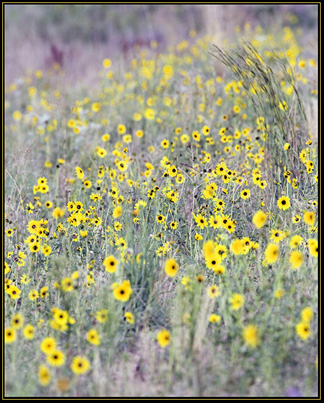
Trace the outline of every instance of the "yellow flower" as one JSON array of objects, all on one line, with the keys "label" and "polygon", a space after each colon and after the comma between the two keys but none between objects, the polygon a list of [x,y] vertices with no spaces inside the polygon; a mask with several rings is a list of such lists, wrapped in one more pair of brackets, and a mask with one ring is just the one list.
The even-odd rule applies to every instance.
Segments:
[{"label": "yellow flower", "polygon": [[259,229],[263,227],[267,221],[267,216],[263,211],[259,210],[254,216],[252,222],[253,220],[253,224]]},{"label": "yellow flower", "polygon": [[145,118],[149,120],[154,120],[155,118],[155,111],[151,108],[147,108],[145,112]]},{"label": "yellow flower", "polygon": [[302,340],[306,340],[308,338],[312,335],[309,322],[301,322],[297,324],[295,329],[297,334]]},{"label": "yellow flower", "polygon": [[61,207],[56,207],[53,211],[53,216],[56,220],[57,219],[64,216],[65,210],[60,208]]},{"label": "yellow flower", "polygon": [[165,262],[164,270],[167,275],[171,277],[174,277],[177,273],[179,266],[177,262],[173,259],[170,259]]},{"label": "yellow flower", "polygon": [[118,261],[114,256],[110,255],[104,259],[103,264],[105,266],[105,270],[110,273],[114,273],[116,271],[118,263]]},{"label": "yellow flower", "polygon": [[290,264],[291,264],[293,269],[298,269],[302,264],[304,260],[302,253],[299,251],[293,251],[290,255]]},{"label": "yellow flower", "polygon": [[211,299],[212,299],[219,296],[220,294],[219,287],[217,285],[213,285],[213,286],[208,287],[208,294]]},{"label": "yellow flower", "polygon": [[245,327],[243,331],[243,337],[244,341],[251,347],[254,348],[260,343],[259,331],[257,326],[255,325],[250,324]]},{"label": "yellow flower", "polygon": [[209,318],[209,322],[213,323],[217,323],[220,322],[221,318],[219,315],[215,314],[211,314]]},{"label": "yellow flower", "polygon": [[307,307],[303,309],[301,313],[302,322],[307,323],[308,323],[313,319],[314,315],[313,310],[309,307]]},{"label": "yellow flower", "polygon": [[15,329],[10,327],[5,329],[5,344],[9,344],[13,343],[16,339],[16,331]]},{"label": "yellow flower", "polygon": [[238,255],[242,253],[244,249],[244,245],[243,241],[239,239],[235,239],[232,243],[230,248],[232,252],[236,255]]},{"label": "yellow flower", "polygon": [[62,279],[61,282],[62,290],[66,292],[70,292],[73,291],[73,282],[71,278],[69,277]]},{"label": "yellow flower", "polygon": [[42,386],[46,386],[50,383],[51,379],[51,375],[49,369],[43,364],[41,364],[39,368],[38,375],[38,377],[39,381]]},{"label": "yellow flower", "polygon": [[105,134],[102,136],[102,140],[105,142],[107,142],[110,138],[110,134]]},{"label": "yellow flower", "polygon": [[59,350],[55,350],[53,351],[47,355],[47,361],[50,365],[55,366],[62,366],[65,362],[65,354],[61,351]]},{"label": "yellow flower", "polygon": [[100,336],[97,331],[96,329],[90,329],[87,334],[87,341],[94,345],[100,345]]},{"label": "yellow flower", "polygon": [[216,267],[221,263],[221,259],[219,255],[215,253],[212,256],[205,260],[206,265],[208,269],[213,269],[214,271]]},{"label": "yellow flower", "polygon": [[14,110],[12,117],[13,115],[14,120],[19,121],[21,120],[22,116],[21,112],[17,110],[15,112]]},{"label": "yellow flower", "polygon": [[278,199],[277,203],[278,207],[282,210],[286,210],[289,209],[290,205],[290,198],[285,196],[283,196],[279,199]]},{"label": "yellow flower", "polygon": [[133,324],[135,323],[134,315],[130,312],[125,312],[124,317],[124,318],[128,323]]},{"label": "yellow flower", "polygon": [[206,260],[212,258],[214,255],[215,249],[215,245],[213,241],[211,240],[209,240],[205,242],[203,246],[204,257]]},{"label": "yellow flower", "polygon": [[14,329],[18,330],[19,329],[23,326],[24,320],[23,316],[21,314],[17,313],[12,317],[11,321],[11,325]]},{"label": "yellow flower", "polygon": [[232,305],[232,309],[234,310],[237,310],[241,308],[244,302],[244,297],[240,294],[234,293],[230,299],[229,297],[229,301]]},{"label": "yellow flower", "polygon": [[32,301],[37,299],[38,297],[39,299],[39,292],[36,290],[31,290],[29,294],[29,299],[32,300]]},{"label": "yellow flower", "polygon": [[170,332],[168,330],[164,329],[157,334],[157,340],[159,344],[162,348],[164,348],[170,344],[171,336]]},{"label": "yellow flower", "polygon": [[309,225],[312,226],[314,225],[315,221],[315,213],[311,211],[309,212],[305,212],[304,215],[304,222]]},{"label": "yellow flower", "polygon": [[268,245],[265,251],[265,258],[268,264],[270,264],[274,263],[278,260],[279,256],[279,246],[275,244],[268,244]]},{"label": "yellow flower", "polygon": [[101,310],[96,312],[96,320],[101,323],[105,323],[108,319],[108,311],[105,309]]},{"label": "yellow flower", "polygon": [[240,195],[243,200],[244,198],[244,200],[249,198],[250,196],[250,190],[248,189],[244,189],[242,190]]},{"label": "yellow flower", "polygon": [[103,60],[103,67],[106,69],[110,68],[112,63],[110,59],[107,58]]},{"label": "yellow flower", "polygon": [[90,368],[90,363],[88,359],[84,357],[80,356],[76,356],[73,360],[71,366],[70,366],[72,371],[76,374],[78,375],[83,374],[88,372]]},{"label": "yellow flower", "polygon": [[115,218],[115,219],[120,217],[122,213],[123,210],[121,206],[118,206],[114,209],[113,214],[113,218]]},{"label": "yellow flower", "polygon": [[303,243],[303,238],[300,236],[298,235],[296,235],[292,237],[289,243],[290,247],[293,249],[294,249]]},{"label": "yellow flower", "polygon": [[274,297],[277,299],[281,299],[284,296],[285,292],[283,289],[277,289],[274,293]]},{"label": "yellow flower", "polygon": [[126,132],[126,128],[123,124],[119,124],[117,128],[118,133],[120,134],[124,134]]},{"label": "yellow flower", "polygon": [[52,309],[54,309],[53,316],[55,321],[58,325],[63,326],[67,324],[69,317],[68,312],[66,311],[55,308]]},{"label": "yellow flower", "polygon": [[98,147],[97,150],[97,155],[102,158],[103,158],[107,155],[107,151],[104,149],[100,147]]},{"label": "yellow flower", "polygon": [[132,291],[130,282],[127,280],[126,280],[121,284],[117,283],[113,283],[112,287],[113,291],[113,294],[115,298],[116,299],[123,302],[127,302],[129,299],[133,291]]},{"label": "yellow flower", "polygon": [[29,324],[28,324],[24,327],[23,332],[23,334],[26,339],[30,340],[34,338],[35,334],[35,327],[33,325]]},{"label": "yellow flower", "polygon": [[46,245],[44,245],[42,249],[42,253],[46,256],[50,255],[52,252],[52,250],[50,246]]},{"label": "yellow flower", "polygon": [[80,180],[84,177],[84,173],[82,169],[81,168],[77,166],[75,169],[77,175]]},{"label": "yellow flower", "polygon": [[318,257],[318,241],[314,239],[310,239],[306,242],[308,242],[308,247],[310,255],[314,257]]},{"label": "yellow flower", "polygon": [[42,352],[46,354],[46,355],[51,353],[55,350],[56,346],[56,341],[54,338],[50,337],[46,337],[42,342],[40,348]]}]

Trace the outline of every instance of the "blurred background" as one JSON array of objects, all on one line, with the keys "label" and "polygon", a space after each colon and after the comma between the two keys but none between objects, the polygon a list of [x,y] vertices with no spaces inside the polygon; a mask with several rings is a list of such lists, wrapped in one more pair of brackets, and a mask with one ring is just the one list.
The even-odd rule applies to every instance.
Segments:
[{"label": "blurred background", "polygon": [[150,5],[24,5],[5,5],[5,84],[10,84],[30,71],[51,69],[54,65],[59,63],[70,83],[84,81],[88,84],[95,81],[103,59],[124,60],[133,56],[140,50],[153,47],[161,53],[182,40],[211,35],[214,41],[225,44],[243,36],[247,23],[253,28],[260,26],[267,32],[275,32],[284,26],[293,26],[300,30],[303,45],[313,50],[317,49],[318,31],[318,5],[312,5]]}]

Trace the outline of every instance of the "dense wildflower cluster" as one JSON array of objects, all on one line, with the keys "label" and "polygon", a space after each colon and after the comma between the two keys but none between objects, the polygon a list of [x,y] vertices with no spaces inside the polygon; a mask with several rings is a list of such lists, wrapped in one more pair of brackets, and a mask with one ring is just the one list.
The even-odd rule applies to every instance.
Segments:
[{"label": "dense wildflower cluster", "polygon": [[[211,37],[184,40],[164,55],[153,48],[138,52],[121,71],[111,59],[102,60],[100,89],[75,100],[45,82],[46,73],[30,75],[8,87],[6,106],[6,136],[24,131],[27,140],[33,139],[38,162],[28,175],[26,189],[17,195],[19,218],[6,213],[5,298],[6,307],[5,334],[6,349],[11,352],[19,345],[34,362],[33,388],[65,391],[90,371],[97,380],[100,365],[110,368],[128,349],[135,351],[133,346],[141,332],[149,332],[149,347],[162,363],[171,347],[169,369],[180,370],[208,344],[216,356],[224,344],[235,360],[245,368],[244,359],[264,374],[270,374],[261,361],[266,356],[283,363],[304,348],[296,342],[315,343],[317,246],[317,153],[313,144],[316,133],[300,133],[297,129],[295,138],[279,139],[281,160],[278,169],[273,166],[268,149],[269,135],[278,129],[270,115],[256,114],[254,104],[267,89],[259,87],[257,81],[248,89],[230,74],[218,75],[208,53]],[[244,63],[252,69],[258,62],[275,77],[281,92],[272,105],[291,129],[296,85],[309,97],[316,97],[316,88],[311,79],[317,62],[304,57],[293,29],[285,27],[280,41],[259,27],[250,33],[255,52]],[[22,366],[23,358],[16,356],[17,362],[7,364]],[[58,113],[67,96],[69,107]],[[257,353],[261,348],[269,348],[268,353]],[[286,70],[275,69],[279,62]],[[140,358],[136,371],[143,365]]]}]

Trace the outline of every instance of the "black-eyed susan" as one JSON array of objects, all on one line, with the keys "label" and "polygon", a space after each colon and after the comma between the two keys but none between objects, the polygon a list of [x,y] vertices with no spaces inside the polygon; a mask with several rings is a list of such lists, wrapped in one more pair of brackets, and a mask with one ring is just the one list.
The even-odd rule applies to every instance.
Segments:
[{"label": "black-eyed susan", "polygon": [[20,298],[21,291],[18,287],[14,285],[10,285],[10,286],[6,291],[11,297],[11,298],[15,300]]},{"label": "black-eyed susan", "polygon": [[35,327],[31,324],[27,324],[23,329],[23,336],[28,340],[32,340],[34,338],[35,334]]},{"label": "black-eyed susan", "polygon": [[164,269],[165,273],[170,277],[174,277],[177,274],[179,267],[178,263],[173,259],[171,258],[165,262]]},{"label": "black-eyed susan", "polygon": [[208,221],[210,227],[215,228],[213,229],[220,228],[222,225],[222,217],[220,215],[216,215],[214,216],[210,216],[209,220]]},{"label": "black-eyed susan", "polygon": [[29,293],[29,299],[33,301],[37,299],[38,297],[39,299],[39,292],[36,290],[31,290]]},{"label": "black-eyed susan", "polygon": [[315,213],[311,211],[309,212],[305,212],[303,217],[304,221],[307,225],[312,226],[315,224]]},{"label": "black-eyed susan", "polygon": [[56,346],[56,340],[52,337],[48,337],[44,338],[41,344],[40,348],[43,353],[47,355],[47,354],[51,353],[55,350]]},{"label": "black-eyed susan", "polygon": [[226,270],[225,266],[221,265],[215,265],[217,266],[213,267],[213,271],[218,275],[222,275],[224,274]]},{"label": "black-eyed susan", "polygon": [[203,215],[199,214],[198,215],[194,215],[194,219],[199,228],[202,229],[208,226],[208,222],[206,218]]},{"label": "black-eyed susan", "polygon": [[284,210],[285,210],[289,209],[290,205],[290,198],[286,196],[282,196],[282,197],[278,199],[277,204],[279,208],[279,209]]},{"label": "black-eyed susan", "polygon": [[214,254],[205,260],[206,265],[208,269],[210,269],[215,270],[215,269],[221,262],[221,258],[215,252]]},{"label": "black-eyed susan", "polygon": [[17,313],[13,315],[11,319],[11,324],[12,328],[16,329],[17,330],[21,328],[23,326],[24,322],[24,317],[19,313]]},{"label": "black-eyed susan", "polygon": [[10,228],[6,230],[6,233],[7,237],[12,237],[14,233],[14,231]]},{"label": "black-eyed susan", "polygon": [[45,201],[45,207],[49,209],[52,208],[53,204],[51,201],[47,201],[46,203]]},{"label": "black-eyed susan", "polygon": [[203,135],[205,135],[205,136],[209,135],[210,131],[210,128],[209,127],[205,125],[202,130]]},{"label": "black-eyed susan", "polygon": [[120,283],[113,283],[112,286],[114,298],[119,301],[126,302],[128,301],[130,297],[133,292],[131,286],[130,281],[126,280],[124,280],[123,283],[119,284]]},{"label": "black-eyed susan", "polygon": [[213,299],[214,298],[219,296],[220,295],[220,291],[219,287],[215,284],[211,286],[209,287],[208,287],[207,291],[209,298]]},{"label": "black-eyed susan", "polygon": [[35,234],[36,235],[40,225],[38,221],[34,220],[30,220],[28,223],[27,229],[31,234]]},{"label": "black-eyed susan", "polygon": [[170,224],[170,228],[174,230],[177,229],[178,225],[178,222],[174,221],[173,220]]},{"label": "black-eyed susan", "polygon": [[80,178],[80,180],[83,179],[84,175],[84,171],[82,170],[83,169],[77,166],[75,169],[76,174],[79,180]]},{"label": "black-eyed susan", "polygon": [[58,350],[55,350],[47,354],[47,362],[51,365],[55,367],[61,366],[65,363],[65,359],[66,359],[65,355],[62,351]]},{"label": "black-eyed susan", "polygon": [[301,220],[301,216],[297,214],[298,215],[293,216],[292,221],[295,225],[296,224],[300,222]]},{"label": "black-eyed susan", "polygon": [[165,222],[165,216],[164,216],[161,214],[159,214],[156,218],[156,222],[160,224],[161,224]]},{"label": "black-eyed susan", "polygon": [[281,229],[274,229],[272,230],[271,231],[270,240],[275,241],[273,242],[278,243],[280,242],[286,237],[285,232],[280,230]]},{"label": "black-eyed susan", "polygon": [[44,256],[49,256],[52,252],[52,248],[48,245],[43,245],[42,250],[42,254],[43,252]]},{"label": "black-eyed susan", "polygon": [[305,341],[306,340],[312,335],[310,324],[309,322],[302,322],[298,323],[295,328],[296,332],[296,333],[301,339]]},{"label": "black-eyed susan", "polygon": [[114,273],[116,271],[118,263],[118,261],[112,254],[104,259],[103,264],[105,268],[106,271],[110,273]]},{"label": "black-eyed susan", "polygon": [[169,148],[170,142],[167,140],[165,139],[161,141],[161,144],[162,148],[166,149]]},{"label": "black-eyed susan", "polygon": [[171,339],[171,335],[169,331],[165,329],[162,329],[157,335],[156,337],[159,344],[162,348],[163,348],[167,347],[170,343]]},{"label": "black-eyed susan", "polygon": [[90,361],[86,358],[82,356],[75,356],[73,360],[71,366],[70,366],[72,371],[77,375],[81,375],[87,373],[90,369]]},{"label": "black-eyed susan", "polygon": [[17,336],[16,331],[13,327],[10,327],[5,329],[5,344],[9,344],[13,343],[16,339]]},{"label": "black-eyed susan", "polygon": [[100,345],[100,335],[96,329],[90,329],[87,334],[87,341],[92,344],[95,345]]},{"label": "black-eyed susan", "polygon": [[243,189],[240,194],[241,198],[244,200],[248,199],[249,197],[250,199],[250,190],[248,189]]},{"label": "black-eyed susan", "polygon": [[61,280],[61,289],[66,292],[70,292],[73,291],[73,282],[71,278],[70,277],[66,277]]}]

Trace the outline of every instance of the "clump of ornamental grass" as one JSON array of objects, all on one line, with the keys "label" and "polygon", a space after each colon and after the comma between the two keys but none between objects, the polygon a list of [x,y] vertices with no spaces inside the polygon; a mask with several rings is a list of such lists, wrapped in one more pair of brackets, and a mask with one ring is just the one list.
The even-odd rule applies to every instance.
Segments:
[{"label": "clump of ornamental grass", "polygon": [[284,149],[284,144],[292,144],[295,150],[301,149],[303,144],[309,139],[309,129],[306,115],[294,69],[283,52],[271,51],[271,59],[261,55],[251,43],[242,42],[241,46],[236,50],[223,49],[215,45],[211,54],[228,67],[237,79],[241,83],[257,114],[265,119],[260,125],[265,139],[265,147],[269,156],[269,162],[273,165],[274,171],[283,165],[293,166],[298,160],[298,153],[289,153],[289,162]]}]

